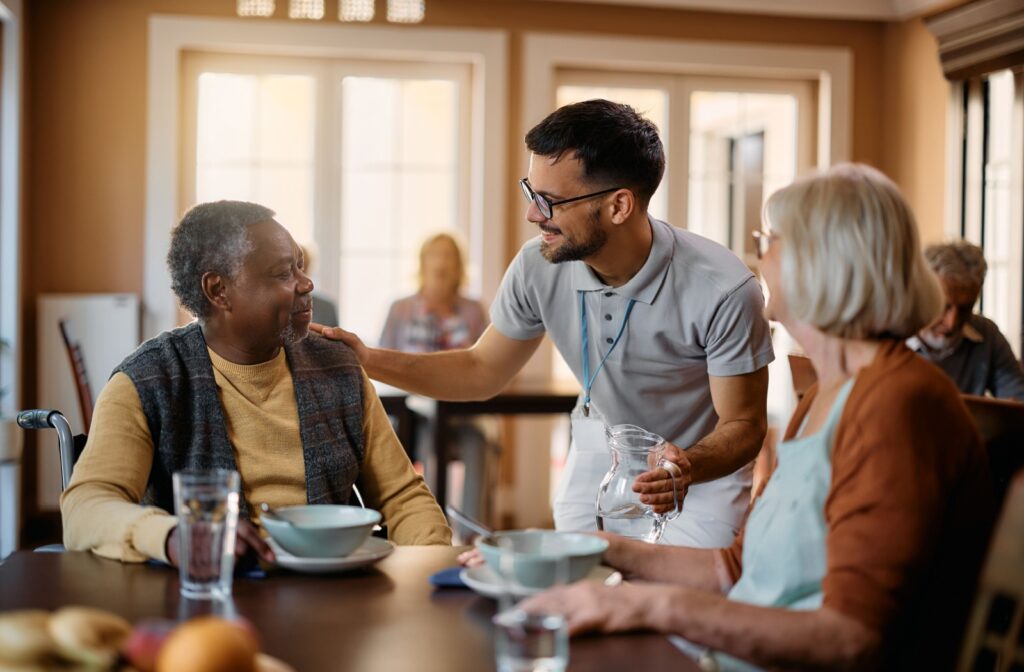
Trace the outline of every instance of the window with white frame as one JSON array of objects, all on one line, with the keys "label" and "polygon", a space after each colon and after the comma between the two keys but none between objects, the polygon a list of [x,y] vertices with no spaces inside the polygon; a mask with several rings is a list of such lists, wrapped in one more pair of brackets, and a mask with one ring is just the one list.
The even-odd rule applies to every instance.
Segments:
[{"label": "window with white frame", "polygon": [[950,233],[980,245],[984,251],[989,270],[979,301],[979,311],[994,321],[1010,343],[1017,356],[1021,357],[1024,310],[1024,195],[1024,69],[999,71],[958,83],[954,87],[954,122],[960,132],[958,148],[953,147],[957,162],[958,184],[954,184],[956,211]]},{"label": "window with white frame", "polygon": [[[380,331],[391,300],[415,292],[419,242],[437,231],[452,231],[469,239],[469,65],[322,59],[250,57],[187,53],[184,65],[183,118],[182,205],[225,198],[252,200],[271,207],[299,243],[315,245],[317,264],[312,272],[319,291],[337,302],[340,322],[373,343]],[[472,282],[475,266],[472,257],[468,265]]]},{"label": "window with white frame", "polygon": [[561,69],[557,72],[557,105],[601,97],[631,105],[658,126],[666,151],[667,164],[665,176],[649,207],[652,215],[715,240],[732,250],[752,267],[756,264],[750,233],[760,226],[761,205],[771,192],[793,180],[798,174],[811,168],[815,154],[814,88],[809,81],[736,78]]}]

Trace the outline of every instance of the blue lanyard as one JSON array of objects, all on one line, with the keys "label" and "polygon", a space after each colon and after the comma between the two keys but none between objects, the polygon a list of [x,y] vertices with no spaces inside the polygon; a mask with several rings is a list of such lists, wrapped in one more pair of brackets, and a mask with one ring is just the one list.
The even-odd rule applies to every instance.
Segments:
[{"label": "blue lanyard", "polygon": [[624,317],[614,340],[602,358],[592,376],[590,375],[589,354],[589,332],[586,314],[586,305],[585,300],[586,292],[580,291],[580,306],[581,336],[582,340],[581,349],[583,376],[583,388],[584,398],[583,411],[585,416],[589,416],[589,410],[592,386],[603,367],[608,357],[618,344],[624,331],[636,299],[629,299]]}]

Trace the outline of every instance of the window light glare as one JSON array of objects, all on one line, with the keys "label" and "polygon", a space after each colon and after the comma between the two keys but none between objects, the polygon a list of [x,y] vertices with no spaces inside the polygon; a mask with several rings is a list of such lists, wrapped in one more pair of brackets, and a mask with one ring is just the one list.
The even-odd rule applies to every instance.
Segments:
[{"label": "window light glare", "polygon": [[387,21],[397,23],[418,23],[423,21],[425,13],[425,0],[387,0]]},{"label": "window light glare", "polygon": [[290,0],[289,9],[289,18],[296,19],[306,19],[319,20],[324,17],[324,0]]},{"label": "window light glare", "polygon": [[275,0],[237,0],[236,12],[239,16],[272,17],[275,10]]},{"label": "window light glare", "polygon": [[340,0],[339,5],[339,19],[344,22],[368,22],[373,20],[375,13],[375,0]]}]

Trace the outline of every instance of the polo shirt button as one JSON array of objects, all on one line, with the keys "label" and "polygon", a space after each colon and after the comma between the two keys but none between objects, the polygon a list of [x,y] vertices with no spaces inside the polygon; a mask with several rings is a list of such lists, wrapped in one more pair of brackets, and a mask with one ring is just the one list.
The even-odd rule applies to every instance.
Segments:
[{"label": "polo shirt button", "polygon": [[613,292],[612,292],[608,291],[610,292],[605,292],[604,296],[606,297],[610,297],[613,296]]},{"label": "polo shirt button", "polygon": [[612,315],[610,314],[606,314],[604,317],[606,321],[611,321],[612,319]]},{"label": "polo shirt button", "polygon": [[614,342],[614,339],[610,337],[609,337],[605,339],[606,341],[606,343],[611,344]]}]

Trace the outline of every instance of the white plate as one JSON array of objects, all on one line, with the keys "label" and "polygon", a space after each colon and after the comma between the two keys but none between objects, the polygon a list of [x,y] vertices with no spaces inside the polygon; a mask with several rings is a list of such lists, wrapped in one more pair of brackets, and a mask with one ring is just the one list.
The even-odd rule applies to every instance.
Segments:
[{"label": "white plate", "polygon": [[[459,575],[461,580],[472,590],[478,594],[489,598],[498,599],[503,591],[503,586],[495,572],[486,565],[476,567],[464,568]],[[599,564],[583,580],[602,582],[614,573],[614,569]],[[527,597],[541,592],[545,589],[520,586],[515,586],[513,592],[516,597]]]},{"label": "white plate", "polygon": [[283,549],[271,538],[266,539],[276,557],[276,565],[295,571],[309,573],[327,573],[347,571],[369,566],[390,555],[394,549],[393,544],[387,540],[375,537],[369,537],[361,546],[347,556],[339,557],[317,558],[294,556]]}]

